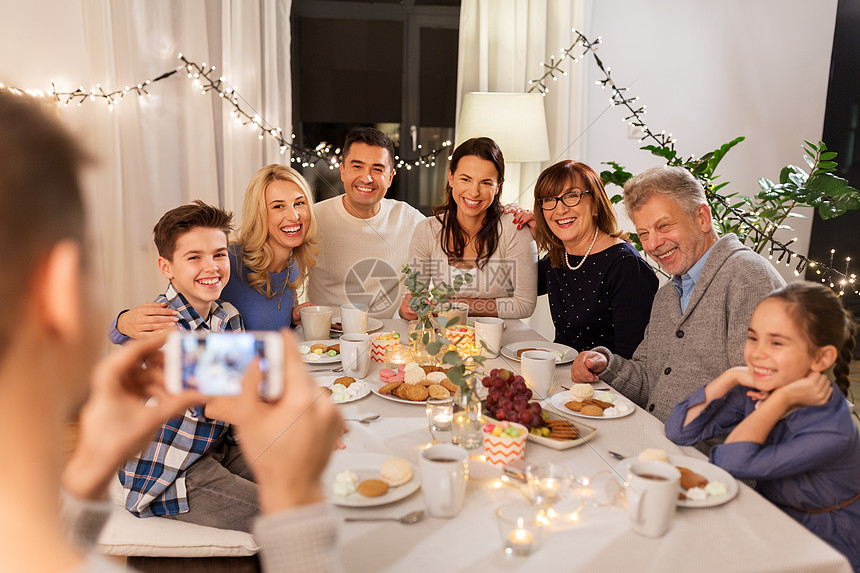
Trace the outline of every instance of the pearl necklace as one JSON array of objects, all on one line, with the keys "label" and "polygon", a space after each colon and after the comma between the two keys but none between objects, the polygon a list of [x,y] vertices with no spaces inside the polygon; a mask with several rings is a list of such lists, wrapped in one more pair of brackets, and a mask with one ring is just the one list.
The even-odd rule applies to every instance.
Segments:
[{"label": "pearl necklace", "polygon": [[571,266],[568,257],[568,255],[565,251],[565,262],[567,266],[570,270],[577,270],[582,266],[589,255],[595,243],[599,233],[599,227],[595,232],[593,239],[588,249],[580,262],[575,266]]}]

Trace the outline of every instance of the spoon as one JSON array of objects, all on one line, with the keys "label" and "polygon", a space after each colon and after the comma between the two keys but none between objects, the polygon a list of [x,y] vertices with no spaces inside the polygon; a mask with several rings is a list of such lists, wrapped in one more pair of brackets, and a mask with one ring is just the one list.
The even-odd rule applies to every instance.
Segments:
[{"label": "spoon", "polygon": [[344,521],[351,522],[374,521],[396,521],[402,524],[414,524],[423,518],[424,514],[424,510],[417,510],[400,517],[346,517]]},{"label": "spoon", "polygon": [[341,366],[330,370],[331,372],[340,373],[338,372],[343,372],[344,368],[345,367]]},{"label": "spoon", "polygon": [[608,455],[609,454],[619,460],[622,460],[626,458],[627,456],[611,451],[608,451]]},{"label": "spoon", "polygon": [[372,415],[365,417],[361,419],[345,419],[345,421],[351,421],[358,422],[364,424],[368,424],[380,418],[380,415],[376,414],[378,415]]}]

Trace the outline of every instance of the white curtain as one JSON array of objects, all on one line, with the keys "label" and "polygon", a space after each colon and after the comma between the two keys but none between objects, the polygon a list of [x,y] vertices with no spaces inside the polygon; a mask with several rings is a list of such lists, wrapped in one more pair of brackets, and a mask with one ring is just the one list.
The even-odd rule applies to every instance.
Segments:
[{"label": "white curtain", "polygon": [[[541,76],[544,70],[541,62],[548,62],[551,54],[558,56],[561,50],[570,46],[574,37],[570,28],[584,29],[588,0],[463,0],[461,6],[458,65],[458,118],[463,94],[473,91],[523,93],[530,87],[528,82]],[[562,159],[581,159],[584,154],[584,141],[578,137],[584,132],[583,120],[585,107],[584,70],[582,65],[568,60],[564,67],[568,74],[550,82],[545,102],[551,159],[543,164],[523,164],[520,174],[518,164],[506,165],[506,185],[503,202],[518,201],[521,206],[531,208],[533,185],[542,168]],[[518,174],[520,183],[515,184]]]},{"label": "white curtain", "polygon": [[[238,226],[245,187],[255,171],[267,163],[283,161],[276,142],[267,136],[263,141],[253,129],[237,127],[228,107],[215,93],[202,94],[182,72],[149,86],[150,97],[127,97],[110,113],[101,101],[60,109],[60,118],[86,139],[98,162],[86,179],[92,205],[111,312],[153,299],[167,284],[156,268],[156,253],[152,239],[152,226],[165,211],[197,198],[233,211]],[[290,40],[289,16],[291,0],[223,0],[215,3],[204,0],[81,0],[79,18],[66,23],[80,26],[87,65],[80,68],[81,78],[66,77],[88,89],[99,83],[107,90],[138,83],[181,65],[176,55],[181,51],[190,61],[216,66],[216,77],[222,76],[237,89],[247,107],[289,135],[291,129]],[[50,16],[49,2],[36,2],[32,12]],[[57,85],[61,90],[79,85]]]}]

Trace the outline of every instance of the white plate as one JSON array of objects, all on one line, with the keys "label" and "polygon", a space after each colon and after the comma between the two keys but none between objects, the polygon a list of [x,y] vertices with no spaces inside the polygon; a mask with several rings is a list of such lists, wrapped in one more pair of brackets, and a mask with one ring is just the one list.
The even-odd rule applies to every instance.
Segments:
[{"label": "white plate", "polygon": [[[341,356],[339,352],[335,357],[327,356],[322,356],[319,360],[313,361],[307,359],[306,355],[302,355],[302,359],[305,363],[310,365],[319,364],[328,364],[342,361],[341,360]],[[310,347],[315,344],[323,344],[327,346],[330,346],[338,344],[338,340],[312,340],[310,341],[299,342],[299,346],[304,345]]]},{"label": "white plate", "polygon": [[[570,440],[558,440],[530,433],[528,435],[528,440],[556,450],[564,450],[584,444],[593,437],[597,433],[597,429],[581,422],[570,422],[578,429],[580,438]],[[497,422],[493,418],[485,415],[484,419],[491,423]],[[548,411],[551,419],[562,419],[557,416],[553,416],[551,411]]]},{"label": "white plate", "polygon": [[[379,319],[368,317],[367,333],[374,332],[382,328],[383,322]],[[341,335],[343,330],[332,327],[330,332],[334,334]],[[332,323],[340,322],[340,317],[338,316],[332,318]]]},{"label": "white plate", "polygon": [[406,498],[420,488],[421,481],[416,467],[411,464],[413,475],[412,479],[404,485],[396,487],[390,487],[387,493],[378,497],[366,497],[356,492],[346,497],[336,496],[333,492],[333,486],[336,475],[341,472],[348,470],[356,474],[361,482],[366,479],[379,479],[379,471],[383,463],[394,456],[384,454],[338,452],[333,453],[323,475],[322,479],[326,500],[332,504],[350,507],[368,507],[384,505]]},{"label": "white plate", "polygon": [[669,455],[669,460],[673,465],[687,468],[705,477],[710,481],[716,481],[724,483],[728,489],[726,494],[719,496],[710,496],[706,499],[698,501],[679,499],[677,503],[678,507],[700,508],[717,506],[728,502],[737,495],[739,488],[737,481],[733,476],[723,469],[705,460],[679,455]]},{"label": "white plate", "polygon": [[[343,404],[356,401],[369,395],[370,391],[371,382],[365,380],[357,379],[356,382],[362,382],[366,385],[363,390],[359,391],[356,395],[349,399],[334,403],[339,404]],[[322,387],[328,388],[335,383],[336,379],[344,375],[340,374],[338,375],[332,375],[320,376],[315,378],[316,382]]]},{"label": "white plate", "polygon": [[597,416],[584,415],[579,412],[573,411],[565,407],[566,402],[571,401],[569,391],[564,390],[550,397],[549,404],[554,411],[565,418],[574,417],[595,420],[621,418],[633,414],[636,408],[634,403],[616,391],[611,391],[616,397],[614,404],[626,404],[630,406],[630,410],[626,413],[612,416],[611,415]]},{"label": "white plate", "polygon": [[562,352],[564,356],[560,359],[556,355],[556,360],[557,364],[564,364],[573,362],[578,353],[576,350],[568,346],[543,340],[535,340],[533,341],[527,341],[508,344],[501,348],[501,354],[507,358],[517,361],[521,360],[517,355],[517,351],[525,348],[552,351]]}]

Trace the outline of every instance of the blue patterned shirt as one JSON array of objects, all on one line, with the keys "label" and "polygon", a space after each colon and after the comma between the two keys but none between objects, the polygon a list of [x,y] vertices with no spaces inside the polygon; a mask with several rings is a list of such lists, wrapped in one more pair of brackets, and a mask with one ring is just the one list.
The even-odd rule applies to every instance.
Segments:
[{"label": "blue patterned shirt", "polygon": [[[185,470],[198,460],[222,439],[232,439],[228,423],[207,418],[203,415],[205,407],[199,406],[185,411],[183,416],[170,419],[162,425],[156,438],[134,459],[130,461],[119,472],[119,477],[124,489],[127,509],[137,517],[161,516],[187,512],[189,508],[184,477]],[[163,295],[159,295],[155,302],[168,302],[168,307],[180,312],[177,328],[189,331],[208,330],[215,332],[244,332],[243,319],[232,305],[216,300],[208,321],[204,320],[179,292],[171,285]]]}]

